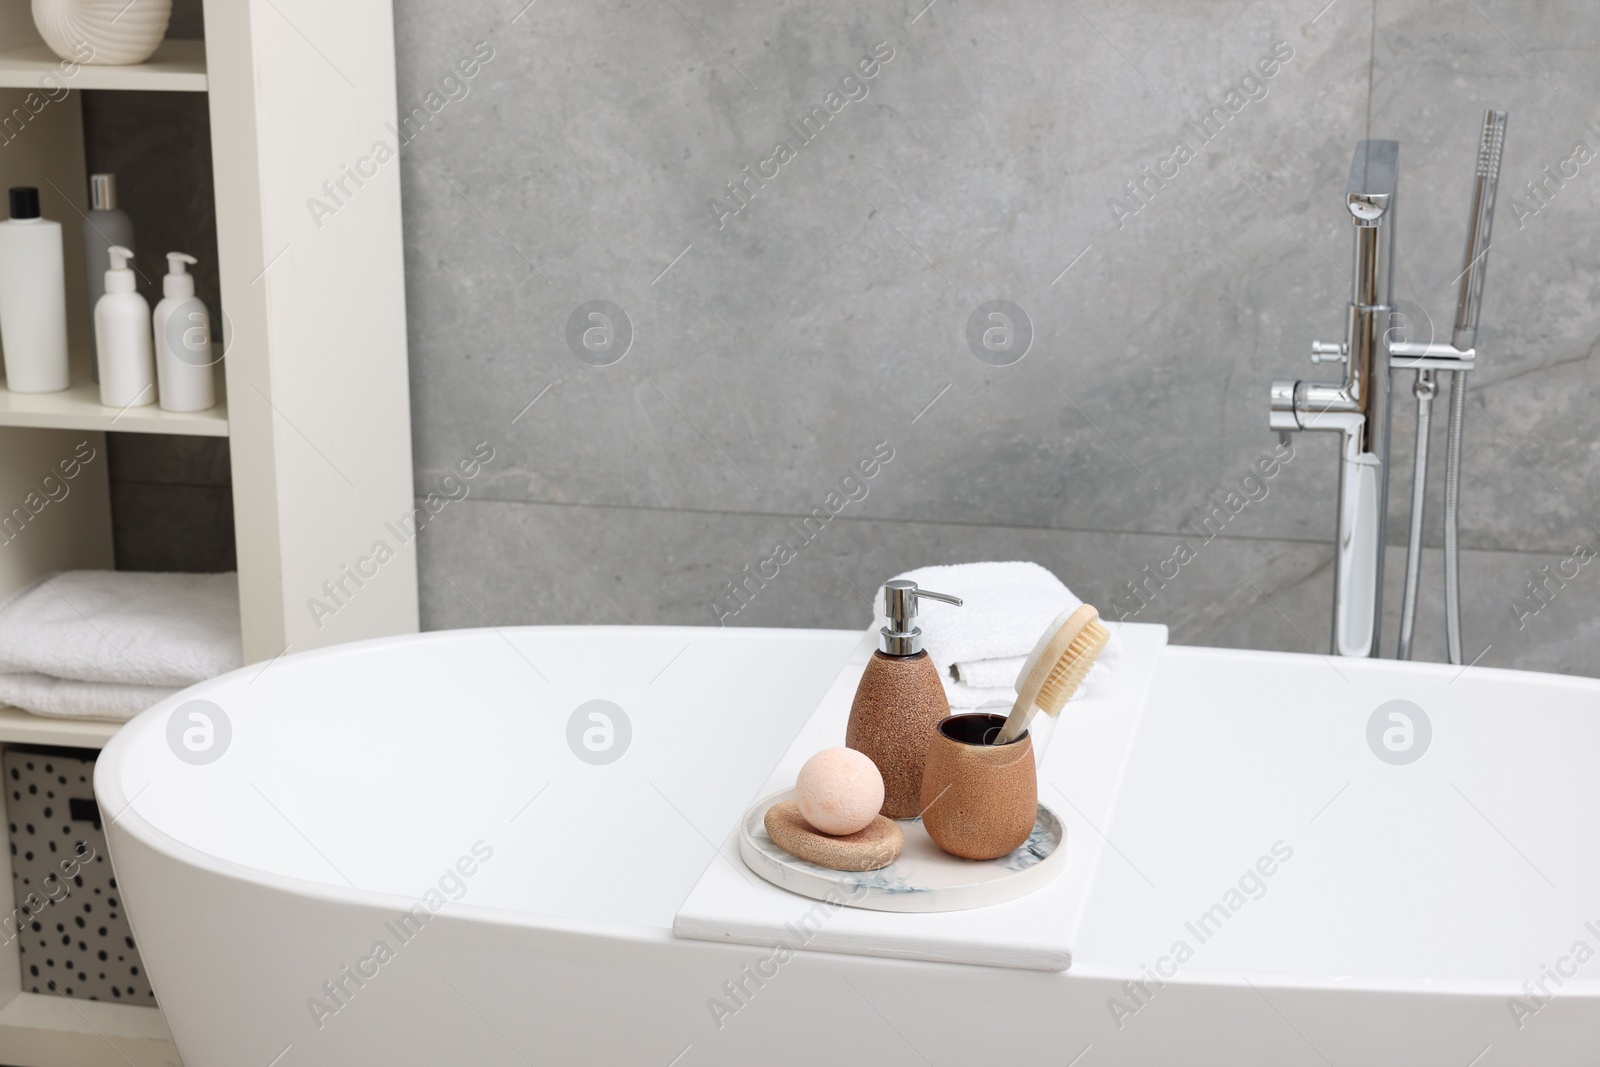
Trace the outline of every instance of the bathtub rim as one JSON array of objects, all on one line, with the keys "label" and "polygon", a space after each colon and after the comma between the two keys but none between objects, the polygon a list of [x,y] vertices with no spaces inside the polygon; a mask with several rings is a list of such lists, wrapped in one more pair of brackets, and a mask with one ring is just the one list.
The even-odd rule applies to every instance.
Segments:
[{"label": "bathtub rim", "polygon": [[[139,815],[105,758],[134,743],[135,725],[142,731],[176,706],[252,671],[264,672],[279,661],[247,665],[174,694],[131,719],[106,744],[96,765],[94,788],[103,810],[113,802],[119,814],[105,818],[108,842],[115,863],[114,837],[124,833],[164,858],[234,881],[324,903],[405,911],[422,903],[419,898],[298,878],[217,857],[174,838]],[[1432,978],[1184,969],[1164,983],[1190,986],[1505,998],[1529,996],[1518,978]],[[451,901],[432,914],[488,924],[662,945],[719,946],[743,953],[760,953],[755,945],[678,937],[667,927],[564,917]],[[472,635],[504,636],[504,630],[575,631],[648,629],[689,633],[844,635],[860,640],[861,631],[823,628],[672,626],[606,624],[460,628],[370,639],[278,657],[299,662],[312,662],[391,645],[446,642]],[[858,961],[865,966],[941,966],[1033,975],[1038,979],[1135,981],[1145,976],[1141,970],[1079,960],[1065,971],[1042,971],[805,950],[841,961]],[[1507,680],[1537,678],[1544,684],[1573,684],[1600,691],[1600,678],[1494,667],[1458,668],[1448,664],[1373,659],[1361,662],[1393,665],[1379,669],[1442,673],[1471,671]],[[1326,659],[1320,654],[1168,644],[1167,649],[1188,656],[1212,652],[1246,658],[1287,658],[1309,662]],[[1600,979],[1571,979],[1560,988],[1555,999],[1600,1000]],[[738,863],[733,826],[719,847],[722,856]],[[847,651],[840,669],[849,669],[852,653]]]},{"label": "bathtub rim", "polygon": [[[129,797],[112,765],[120,763],[121,751],[141,742],[145,731],[165,728],[153,725],[176,707],[253,673],[258,675],[284,662],[311,663],[394,646],[413,648],[422,644],[443,644],[485,634],[504,639],[505,631],[576,632],[649,630],[685,634],[730,634],[740,641],[782,635],[825,636],[852,640],[841,656],[841,667],[848,665],[862,631],[825,628],[773,627],[729,627],[643,624],[563,625],[533,625],[468,627],[366,639],[292,654],[244,666],[182,690],[139,713],[122,726],[102,748],[95,767],[94,790],[102,811],[117,811],[105,818],[109,848],[112,829],[128,833],[155,851],[180,863],[228,878],[323,902],[391,907],[404,912],[422,900],[386,891],[345,886],[288,875],[213,855],[177,839],[139,814]],[[670,927],[570,918],[450,901],[436,913],[536,928],[652,940],[657,932],[675,941]]]}]

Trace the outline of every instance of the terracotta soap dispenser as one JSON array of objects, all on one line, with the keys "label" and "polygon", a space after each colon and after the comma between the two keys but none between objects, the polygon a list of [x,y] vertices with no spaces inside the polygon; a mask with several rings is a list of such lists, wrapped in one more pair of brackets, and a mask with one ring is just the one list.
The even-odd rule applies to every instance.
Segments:
[{"label": "terracotta soap dispenser", "polygon": [[866,754],[878,766],[884,781],[884,802],[880,814],[892,819],[915,818],[920,812],[920,794],[926,753],[941,721],[951,712],[936,668],[921,645],[921,630],[913,624],[919,598],[929,598],[960,606],[960,598],[919,589],[915,582],[897,578],[884,586],[884,612],[890,624],[880,629],[880,647],[866,667],[853,702],[846,735],[846,746]]}]

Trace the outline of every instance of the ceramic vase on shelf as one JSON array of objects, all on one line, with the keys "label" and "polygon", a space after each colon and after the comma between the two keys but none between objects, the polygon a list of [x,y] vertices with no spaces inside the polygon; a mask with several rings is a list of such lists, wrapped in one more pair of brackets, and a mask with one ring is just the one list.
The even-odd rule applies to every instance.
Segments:
[{"label": "ceramic vase on shelf", "polygon": [[141,63],[150,57],[164,37],[171,14],[171,0],[32,0],[32,14],[39,33],[50,49],[63,59],[92,65],[125,65]]}]

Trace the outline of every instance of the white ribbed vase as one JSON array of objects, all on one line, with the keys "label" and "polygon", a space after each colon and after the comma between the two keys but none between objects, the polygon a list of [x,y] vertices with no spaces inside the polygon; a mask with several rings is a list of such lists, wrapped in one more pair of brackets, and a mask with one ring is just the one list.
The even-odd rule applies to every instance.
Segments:
[{"label": "white ribbed vase", "polygon": [[123,65],[140,63],[149,58],[164,37],[171,14],[171,0],[32,0],[32,14],[37,28],[45,43],[61,58],[87,64],[104,65]]}]

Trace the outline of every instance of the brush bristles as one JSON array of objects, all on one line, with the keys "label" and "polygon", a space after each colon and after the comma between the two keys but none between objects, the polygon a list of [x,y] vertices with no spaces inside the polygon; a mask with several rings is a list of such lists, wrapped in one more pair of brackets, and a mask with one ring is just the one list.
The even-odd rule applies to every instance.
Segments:
[{"label": "brush bristles", "polygon": [[1089,622],[1069,644],[1065,652],[1058,658],[1040,689],[1034,705],[1052,717],[1058,715],[1070,698],[1077,690],[1109,641],[1110,631],[1097,620]]}]

